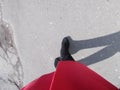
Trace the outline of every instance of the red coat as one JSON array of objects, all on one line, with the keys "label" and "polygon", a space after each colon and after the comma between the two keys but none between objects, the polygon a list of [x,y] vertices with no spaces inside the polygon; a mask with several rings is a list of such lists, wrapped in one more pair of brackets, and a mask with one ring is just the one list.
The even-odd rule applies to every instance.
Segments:
[{"label": "red coat", "polygon": [[113,85],[109,82],[93,71],[84,65],[77,62],[71,61],[60,61],[56,69],[56,71],[49,74],[44,75],[41,77],[33,81],[29,84],[27,85],[23,88],[20,90],[118,90],[118,88]]}]

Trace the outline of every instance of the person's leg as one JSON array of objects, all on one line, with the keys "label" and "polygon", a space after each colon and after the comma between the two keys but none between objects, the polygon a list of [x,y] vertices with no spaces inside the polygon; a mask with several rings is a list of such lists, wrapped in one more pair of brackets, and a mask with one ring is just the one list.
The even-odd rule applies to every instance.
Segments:
[{"label": "person's leg", "polygon": [[70,43],[69,44],[69,40],[66,36],[62,41],[60,53],[60,57],[56,58],[54,64],[55,68],[56,67],[59,61],[75,61],[71,55],[69,51]]}]

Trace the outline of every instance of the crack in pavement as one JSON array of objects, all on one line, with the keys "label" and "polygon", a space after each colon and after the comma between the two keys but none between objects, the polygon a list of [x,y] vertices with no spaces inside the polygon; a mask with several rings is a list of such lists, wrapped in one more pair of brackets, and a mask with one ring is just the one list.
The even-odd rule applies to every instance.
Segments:
[{"label": "crack in pavement", "polygon": [[[8,85],[8,83],[17,87],[18,89],[19,90],[23,85],[23,69],[21,61],[19,56],[17,50],[15,43],[14,37],[13,35],[13,31],[10,24],[9,24],[3,20],[2,11],[2,7],[0,2],[0,84],[2,84],[4,83],[6,87],[9,87],[5,84],[7,83]],[[0,85],[0,90],[2,90],[2,86]],[[8,88],[9,90],[11,89],[9,88]],[[3,88],[5,88],[4,86]]]}]

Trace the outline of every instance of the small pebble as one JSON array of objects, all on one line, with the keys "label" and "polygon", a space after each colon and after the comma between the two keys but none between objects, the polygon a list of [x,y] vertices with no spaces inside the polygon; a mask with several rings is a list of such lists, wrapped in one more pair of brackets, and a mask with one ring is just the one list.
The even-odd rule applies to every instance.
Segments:
[{"label": "small pebble", "polygon": [[49,22],[50,25],[54,24],[52,23],[54,22]]},{"label": "small pebble", "polygon": [[118,79],[120,79],[120,76],[118,76]]},{"label": "small pebble", "polygon": [[118,69],[115,69],[115,72],[118,72]]},{"label": "small pebble", "polygon": [[52,56],[51,58],[50,56],[50,60],[53,60]]}]

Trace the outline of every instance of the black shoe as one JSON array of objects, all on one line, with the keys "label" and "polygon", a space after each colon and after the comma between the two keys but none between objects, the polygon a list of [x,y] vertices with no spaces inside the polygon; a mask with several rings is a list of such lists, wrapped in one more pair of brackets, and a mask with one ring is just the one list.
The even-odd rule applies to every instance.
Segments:
[{"label": "black shoe", "polygon": [[67,60],[71,61],[75,61],[74,60],[69,51],[70,43],[68,37],[64,37],[66,38],[63,38],[61,48],[60,54],[62,59],[60,60],[65,61],[69,61]]},{"label": "black shoe", "polygon": [[68,38],[69,37],[65,37],[62,41],[61,49],[60,54],[61,57],[63,57],[70,54],[69,52],[69,48],[70,44]]},{"label": "black shoe", "polygon": [[69,37],[65,37],[62,41],[61,49],[60,53],[60,57],[56,58],[54,62],[54,66],[56,67],[59,61],[75,61],[69,52],[69,48],[70,44],[68,38]]}]

